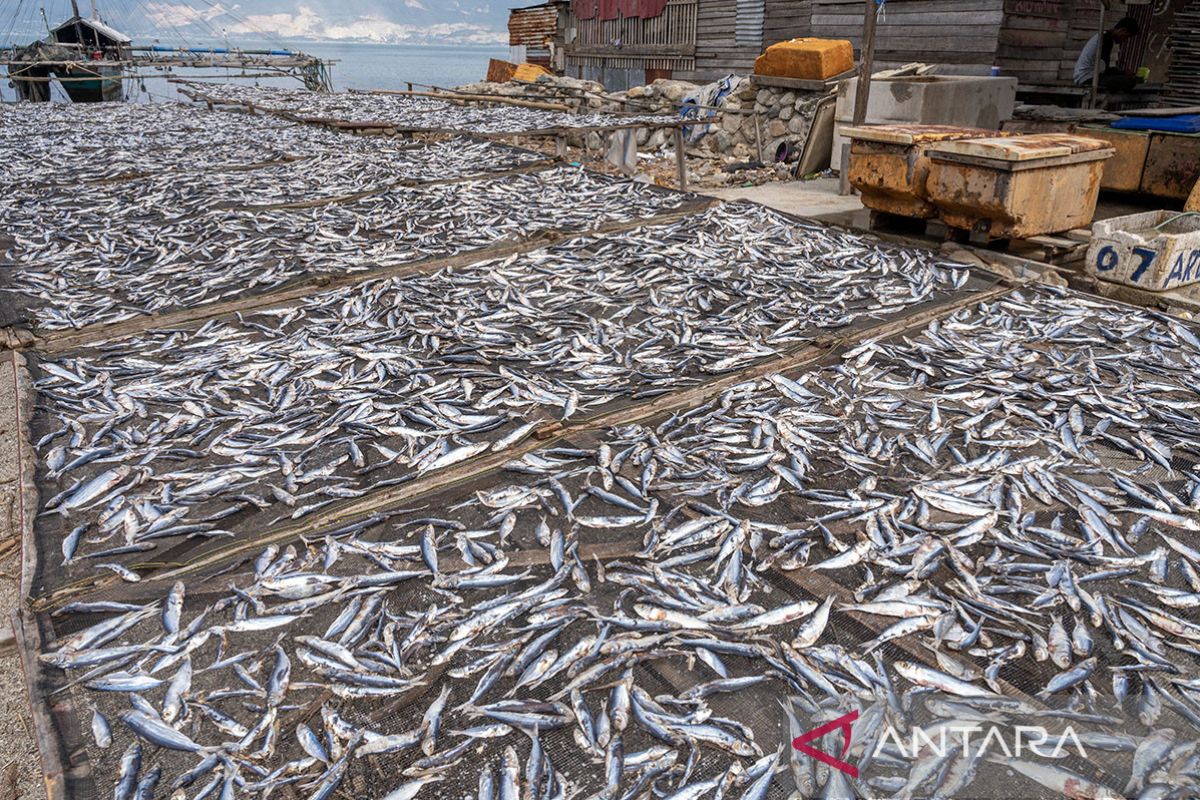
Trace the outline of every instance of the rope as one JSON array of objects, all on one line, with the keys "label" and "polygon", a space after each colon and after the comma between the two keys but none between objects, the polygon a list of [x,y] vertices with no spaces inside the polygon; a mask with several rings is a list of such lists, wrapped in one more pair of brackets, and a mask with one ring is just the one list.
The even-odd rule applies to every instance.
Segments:
[{"label": "rope", "polygon": [[1160,230],[1170,224],[1181,218],[1192,216],[1200,216],[1200,212],[1192,211],[1185,211],[1176,214],[1158,225],[1154,226],[1154,230]]}]

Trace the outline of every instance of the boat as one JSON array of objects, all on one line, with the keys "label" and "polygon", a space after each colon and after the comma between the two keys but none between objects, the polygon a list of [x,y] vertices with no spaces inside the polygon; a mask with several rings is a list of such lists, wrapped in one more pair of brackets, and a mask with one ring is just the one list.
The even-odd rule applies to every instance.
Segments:
[{"label": "boat", "polygon": [[9,66],[9,74],[20,99],[38,102],[48,102],[50,98],[50,83],[56,79],[71,100],[78,103],[111,102],[123,99],[123,65],[129,62],[131,39],[100,20],[93,5],[93,18],[85,18],[79,12],[77,0],[71,0],[73,17],[51,29],[47,38],[14,50]]},{"label": "boat", "polygon": [[[171,68],[243,69],[243,74],[235,77],[267,77],[294,76],[312,90],[330,90],[329,63],[300,52],[285,49],[247,50],[228,47],[164,47],[160,45],[135,46],[129,37],[102,20],[93,1],[90,18],[81,15],[77,0],[70,0],[72,17],[54,27],[47,26],[49,35],[26,46],[0,49],[0,65],[7,68],[11,86],[15,88],[19,101],[50,102],[53,83],[57,82],[72,102],[79,103],[113,102],[124,100],[125,78],[143,79],[149,77],[172,78]],[[260,75],[247,75],[246,70],[264,70]]]}]

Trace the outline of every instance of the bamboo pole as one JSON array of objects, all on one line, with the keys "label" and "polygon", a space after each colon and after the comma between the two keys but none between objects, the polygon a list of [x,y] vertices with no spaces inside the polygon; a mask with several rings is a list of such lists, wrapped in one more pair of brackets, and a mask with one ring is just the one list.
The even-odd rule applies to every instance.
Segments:
[{"label": "bamboo pole", "polygon": [[568,112],[573,110],[568,106],[559,104],[519,99],[496,95],[456,94],[437,92],[426,92],[402,90],[369,90],[369,94],[391,95],[435,98],[450,101],[470,101],[498,103],[541,110]]},{"label": "bamboo pole", "polygon": [[1106,18],[1109,5],[1108,0],[1100,0],[1099,34],[1099,39],[1091,79],[1091,85],[1087,104],[1089,108],[1096,108],[1099,95],[1099,84],[1103,51]]},{"label": "bamboo pole", "polygon": [[673,132],[677,173],[677,177],[680,191],[688,192],[688,184],[686,162],[685,143],[682,128],[676,127]]}]

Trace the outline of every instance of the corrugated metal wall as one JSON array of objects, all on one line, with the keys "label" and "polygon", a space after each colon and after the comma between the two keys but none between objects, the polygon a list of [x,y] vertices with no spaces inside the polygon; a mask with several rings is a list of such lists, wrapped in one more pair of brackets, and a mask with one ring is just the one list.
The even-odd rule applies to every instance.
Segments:
[{"label": "corrugated metal wall", "polygon": [[761,49],[765,14],[765,5],[764,0],[736,0],[735,37],[737,44],[744,46],[752,46]]},{"label": "corrugated metal wall", "polygon": [[510,51],[522,53],[522,60],[551,68],[551,54],[546,42],[555,38],[559,33],[559,5],[551,3],[547,5],[513,10],[508,22]]}]

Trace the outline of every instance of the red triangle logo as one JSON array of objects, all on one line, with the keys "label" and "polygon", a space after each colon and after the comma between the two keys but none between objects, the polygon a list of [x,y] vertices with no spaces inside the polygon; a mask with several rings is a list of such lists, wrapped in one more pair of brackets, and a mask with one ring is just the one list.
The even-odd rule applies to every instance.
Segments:
[{"label": "red triangle logo", "polygon": [[[859,715],[856,710],[813,729],[794,739],[792,743],[793,748],[808,755],[813,758],[848,775],[855,780],[859,777],[858,768],[839,759],[844,759],[852,743],[852,723],[858,719]],[[808,744],[836,730],[843,730],[844,745],[840,758],[836,758]]]}]

